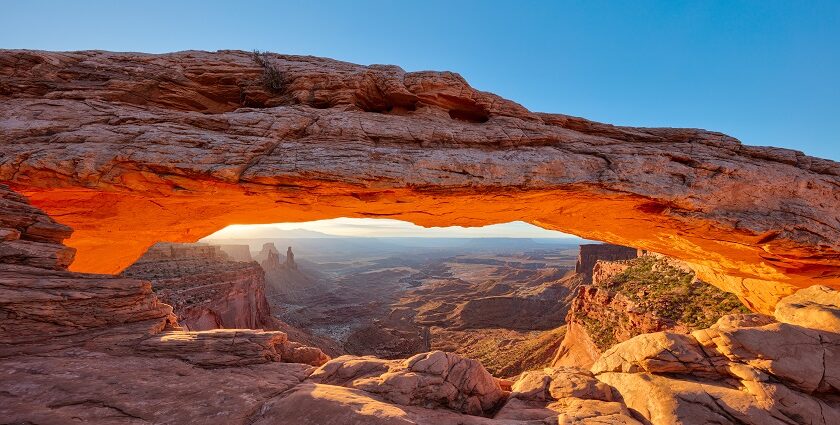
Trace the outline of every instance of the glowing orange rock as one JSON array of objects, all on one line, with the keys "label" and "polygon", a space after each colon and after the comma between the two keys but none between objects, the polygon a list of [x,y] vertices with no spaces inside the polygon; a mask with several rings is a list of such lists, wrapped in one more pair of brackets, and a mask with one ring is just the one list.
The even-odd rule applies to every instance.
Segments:
[{"label": "glowing orange rock", "polygon": [[187,52],[159,55],[88,52],[64,53],[0,51],[0,177],[58,221],[76,230],[66,244],[78,250],[71,270],[114,273],[127,266],[155,241],[192,242],[229,224],[301,221],[339,217],[382,217],[406,220],[425,226],[474,226],[520,220],[589,238],[659,252],[688,262],[702,279],[739,295],[756,311],[770,312],[780,297],[816,283],[840,289],[840,165],[787,149],[748,147],[723,134],[699,130],[616,127],[569,116],[533,113],[513,102],[471,88],[458,74],[431,72],[407,73],[394,66],[362,66],[320,58],[270,55],[261,58],[278,78],[277,85],[264,85],[265,68],[248,52]]}]

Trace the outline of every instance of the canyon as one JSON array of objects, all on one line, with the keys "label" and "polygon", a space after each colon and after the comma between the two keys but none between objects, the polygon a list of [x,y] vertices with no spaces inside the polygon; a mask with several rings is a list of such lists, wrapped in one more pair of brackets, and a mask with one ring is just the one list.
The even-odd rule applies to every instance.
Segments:
[{"label": "canyon", "polygon": [[[727,314],[705,329],[643,333],[608,348],[589,368],[557,365],[529,370],[507,380],[494,377],[477,361],[451,353],[432,351],[394,360],[344,355],[329,360],[316,348],[289,341],[283,332],[245,329],[182,331],[172,307],[158,301],[149,282],[132,278],[67,272],[63,261],[73,253],[60,243],[71,231],[27,204],[23,197],[0,186],[4,241],[0,242],[0,286],[3,290],[0,366],[8,378],[0,382],[0,414],[11,423],[64,423],[74,420],[101,423],[187,423],[198,419],[208,423],[227,423],[466,424],[681,424],[703,423],[762,424],[831,424],[840,419],[839,394],[840,292],[821,286],[809,287],[779,302],[774,317],[760,314]],[[161,245],[139,263],[183,261],[185,257],[229,262],[218,247]],[[646,254],[641,258],[603,263],[634,268],[630,262],[663,258]],[[607,278],[612,286],[622,271]]]},{"label": "canyon", "polygon": [[[276,254],[262,263],[266,273],[267,297],[275,316],[303,331],[335,341],[347,354],[372,355],[387,359],[398,359],[433,350],[453,352],[479,361],[495,376],[509,377],[526,370],[526,364],[547,365],[562,336],[567,307],[580,280],[572,271],[575,259],[571,242],[492,241],[465,243],[449,247],[433,245],[440,241],[426,240],[426,247],[404,246],[385,240],[364,241],[357,238],[288,241],[306,247],[305,253],[318,253],[310,257],[298,253],[296,265],[292,268]],[[260,252],[278,252],[273,243],[264,243]],[[345,251],[341,245],[353,246]],[[530,356],[533,362],[522,362]]]},{"label": "canyon", "polygon": [[[319,58],[230,51],[155,55],[91,51],[66,53],[0,50],[0,305],[0,417],[11,423],[126,423],[567,424],[840,424],[840,164],[784,149],[746,146],[726,135],[701,130],[616,127],[565,115],[533,113],[513,102],[472,88],[454,72],[406,72],[395,66],[363,66]],[[380,302],[373,310],[388,317],[348,333],[388,358],[326,351],[335,339],[279,319],[291,305],[308,307],[289,316],[336,325],[328,317],[354,314],[326,308],[337,293],[306,294],[320,279],[300,252],[267,246],[255,255],[227,246],[154,244],[161,242],[193,242],[229,224],[312,220],[333,217],[395,217],[422,225],[482,225],[516,220],[634,248],[583,247],[573,272],[571,258],[551,272],[554,256],[449,255],[415,268],[371,263],[395,287],[377,300],[363,279],[347,279],[338,292],[360,307],[363,295]],[[500,332],[537,330],[521,340],[518,369],[494,360],[506,352]],[[401,352],[404,341],[376,345],[384,333],[401,338],[418,330],[421,344]],[[455,346],[424,344],[422,328],[453,342]],[[466,335],[476,329],[498,329],[471,341]]]}]

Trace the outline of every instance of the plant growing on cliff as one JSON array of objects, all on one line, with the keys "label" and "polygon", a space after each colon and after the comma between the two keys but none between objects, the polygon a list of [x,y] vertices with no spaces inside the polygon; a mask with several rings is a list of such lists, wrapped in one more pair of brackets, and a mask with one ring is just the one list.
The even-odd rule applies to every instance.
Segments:
[{"label": "plant growing on cliff", "polygon": [[272,93],[278,94],[282,92],[283,77],[281,72],[271,63],[267,52],[261,52],[258,50],[253,50],[253,60],[263,69],[262,76],[262,83],[265,88]]},{"label": "plant growing on cliff", "polygon": [[608,285],[609,289],[621,293],[638,305],[640,309],[685,326],[692,330],[706,328],[712,325],[723,315],[735,313],[749,313],[748,309],[742,305],[736,296],[704,282],[694,280],[694,273],[674,266],[665,259],[647,256],[631,260],[628,268],[613,278]]}]

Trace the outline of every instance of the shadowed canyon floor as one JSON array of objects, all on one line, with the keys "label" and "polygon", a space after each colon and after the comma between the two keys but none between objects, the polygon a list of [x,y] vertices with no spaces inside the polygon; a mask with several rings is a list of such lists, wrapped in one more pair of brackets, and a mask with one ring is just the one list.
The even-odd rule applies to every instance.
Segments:
[{"label": "shadowed canyon floor", "polygon": [[[785,149],[746,146],[726,135],[701,130],[616,127],[564,115],[533,113],[515,103],[472,88],[458,75],[446,72],[405,72],[396,66],[361,66],[327,59],[227,51],[150,55],[133,53],[1,51],[0,56],[0,143],[0,178],[76,231],[67,243],[78,250],[72,270],[116,273],[133,262],[156,241],[192,242],[232,223],[261,223],[340,217],[392,217],[427,225],[479,225],[520,220],[582,236],[662,253],[689,263],[703,280],[737,294],[754,310],[771,313],[778,299],[817,282],[840,288],[840,211],[840,168],[837,163]],[[263,85],[266,72],[277,77],[275,86]]]}]

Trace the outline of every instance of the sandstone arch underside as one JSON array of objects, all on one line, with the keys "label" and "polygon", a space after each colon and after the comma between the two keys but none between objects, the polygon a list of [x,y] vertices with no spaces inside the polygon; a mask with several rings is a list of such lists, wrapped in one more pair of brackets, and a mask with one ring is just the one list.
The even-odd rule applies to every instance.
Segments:
[{"label": "sandstone arch underside", "polygon": [[78,251],[71,270],[114,274],[131,263],[156,241],[192,242],[232,223],[262,223],[342,217],[398,218],[426,226],[460,225],[473,226],[521,220],[588,238],[637,247],[673,256],[690,264],[703,279],[739,295],[756,311],[769,312],[780,297],[816,283],[840,289],[840,164],[780,148],[746,146],[724,134],[693,129],[617,127],[565,115],[534,113],[511,101],[472,88],[457,74],[442,72],[406,72],[394,66],[362,66],[320,58],[226,51],[149,55],[136,53],[0,51],[0,179],[74,232],[65,243]]}]

